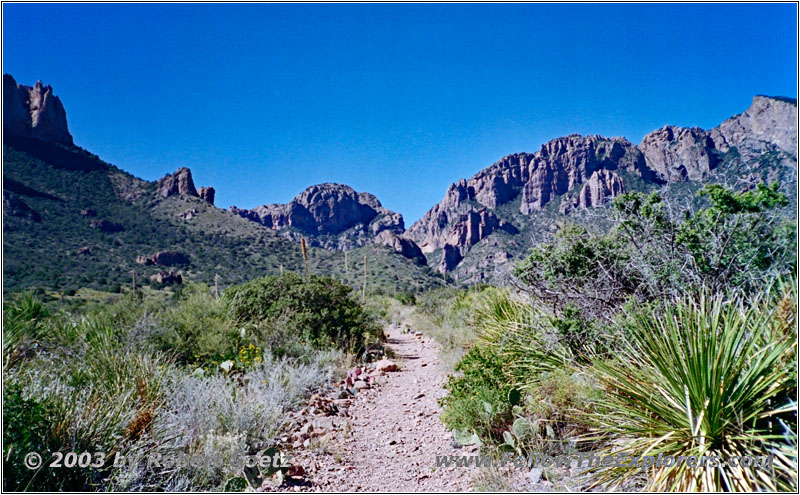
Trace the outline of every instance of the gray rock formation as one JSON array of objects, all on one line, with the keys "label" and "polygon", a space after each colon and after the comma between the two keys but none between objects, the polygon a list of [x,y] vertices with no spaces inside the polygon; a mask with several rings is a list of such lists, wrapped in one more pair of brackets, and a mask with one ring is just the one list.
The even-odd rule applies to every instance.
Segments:
[{"label": "gray rock formation", "polygon": [[190,169],[183,167],[172,174],[168,174],[157,182],[157,194],[165,198],[174,195],[179,195],[199,197],[193,181]]},{"label": "gray rock formation", "polygon": [[[250,210],[232,206],[229,211],[274,230],[283,231],[291,228],[305,235],[312,236],[328,236],[328,239],[310,239],[310,245],[331,249],[336,249],[364,244],[385,230],[400,235],[404,230],[403,216],[384,208],[374,195],[367,193],[359,193],[348,186],[339,184],[327,183],[309,187],[286,204],[270,204],[259,206]],[[334,238],[355,228],[360,231],[352,234],[352,239],[338,239]]]},{"label": "gray rock formation", "polygon": [[758,95],[754,97],[751,106],[743,113],[730,118],[711,131],[711,136],[717,148],[725,153],[731,147],[738,147],[745,144],[756,142],[763,142],[772,144],[796,157],[798,149],[797,134],[798,113],[796,100]]},{"label": "gray rock formation", "polygon": [[671,182],[689,180],[696,181],[703,180],[712,169],[716,167],[719,161],[719,156],[715,152],[715,144],[709,133],[699,128],[684,128],[673,126],[666,126],[645,136],[638,148],[643,152],[648,166],[655,170],[663,180]]},{"label": "gray rock formation", "polygon": [[[536,154],[520,153],[507,156],[468,180],[462,179],[449,187],[443,201],[430,210],[417,222],[409,228],[407,236],[415,240],[426,253],[453,242],[448,241],[453,226],[474,203],[493,209],[520,198],[520,213],[528,215],[543,208],[554,199],[589,180],[596,171],[603,170],[623,170],[647,179],[656,180],[656,173],[646,166],[643,154],[627,140],[620,138],[609,139],[598,136],[587,136],[572,135],[547,142]],[[487,223],[479,240],[489,235],[495,228]],[[490,216],[484,216],[485,220],[490,221]]]},{"label": "gray rock formation", "polygon": [[401,237],[389,230],[383,230],[375,238],[373,242],[390,247],[403,256],[414,261],[420,265],[427,265],[427,260],[420,248],[414,241],[407,239]]},{"label": "gray rock formation", "polygon": [[443,248],[443,256],[441,261],[437,268],[437,272],[443,273],[451,271],[460,263],[463,258],[463,256],[459,248],[450,244],[446,244]]},{"label": "gray rock formation", "polygon": [[189,256],[179,251],[169,250],[167,251],[161,251],[148,256],[141,255],[136,257],[136,262],[139,264],[148,265],[171,266],[185,265],[190,263]]},{"label": "gray rock formation", "polygon": [[560,212],[565,214],[577,207],[586,208],[599,206],[624,192],[624,184],[623,180],[616,172],[605,169],[601,169],[594,172],[590,178],[583,185],[577,196],[571,200],[567,199],[560,204]]},{"label": "gray rock formation", "polygon": [[73,139],[68,129],[66,113],[60,99],[53,94],[53,89],[50,85],[44,86],[40,80],[32,87],[17,84],[13,77],[8,74],[3,74],[3,132],[7,135],[41,140],[47,142],[73,146]]},{"label": "gray rock formation", "polygon": [[195,217],[198,213],[197,209],[195,208],[190,208],[177,215],[179,216],[178,217],[184,220],[189,220]]},{"label": "gray rock formation", "polygon": [[199,197],[205,201],[213,205],[215,197],[215,189],[212,187],[201,187],[198,191]]},{"label": "gray rock formation", "polygon": [[123,226],[115,222],[104,219],[98,219],[100,220],[95,220],[90,223],[91,227],[105,233],[113,233],[120,232],[124,230]]}]

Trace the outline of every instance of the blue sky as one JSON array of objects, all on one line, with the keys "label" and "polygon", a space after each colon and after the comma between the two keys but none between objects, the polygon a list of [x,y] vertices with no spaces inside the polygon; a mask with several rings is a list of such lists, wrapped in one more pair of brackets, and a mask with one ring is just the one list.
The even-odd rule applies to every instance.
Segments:
[{"label": "blue sky", "polygon": [[66,106],[69,124],[76,143],[139,177],[154,180],[182,166],[191,167],[197,186],[215,186],[218,206],[253,207],[262,203],[285,202],[312,183],[339,182],[376,194],[386,207],[404,214],[408,226],[442,198],[449,183],[471,175],[509,153],[536,150],[548,139],[572,133],[624,136],[637,144],[645,134],[666,124],[711,127],[746,108],[755,94],[797,96],[797,14],[795,4],[725,5],[525,4],[232,5],[124,4],[3,4],[3,70],[25,85],[39,80],[52,85]]}]

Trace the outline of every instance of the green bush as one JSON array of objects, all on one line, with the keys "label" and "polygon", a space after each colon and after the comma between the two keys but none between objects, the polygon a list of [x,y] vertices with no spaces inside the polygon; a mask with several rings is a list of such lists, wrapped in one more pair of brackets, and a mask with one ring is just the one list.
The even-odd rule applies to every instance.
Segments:
[{"label": "green bush", "polygon": [[229,315],[224,303],[213,296],[205,285],[189,285],[182,291],[182,295],[178,303],[163,310],[158,317],[160,328],[153,337],[159,349],[174,354],[180,362],[203,365],[215,360],[220,362],[235,356],[243,340],[235,322]]},{"label": "green bush", "polygon": [[259,322],[283,322],[277,329],[291,332],[294,336],[316,348],[327,349],[334,346],[358,353],[364,350],[367,344],[380,337],[380,330],[352,293],[352,289],[332,278],[311,275],[306,279],[294,273],[288,272],[278,277],[272,276],[255,279],[247,283],[224,290],[224,300],[233,318],[240,324]]},{"label": "green bush", "polygon": [[449,376],[445,388],[449,394],[439,401],[444,408],[442,419],[447,427],[461,434],[475,433],[482,441],[487,442],[502,440],[502,434],[511,419],[511,411],[515,401],[508,399],[513,388],[502,359],[489,348],[474,346],[460,361],[456,367],[456,372],[461,374]]},{"label": "green bush", "polygon": [[400,292],[396,294],[396,299],[405,305],[412,306],[416,304],[416,298],[414,293],[410,292]]},{"label": "green bush", "polygon": [[4,471],[3,476],[3,484],[4,490],[13,491],[40,491],[47,488],[45,476],[38,476],[38,473],[27,468],[23,462],[25,454],[29,452],[43,453],[49,449],[47,434],[51,418],[51,413],[46,405],[31,399],[23,399],[21,387],[15,384],[8,384],[4,387],[3,404],[3,441],[4,445],[3,458]]}]

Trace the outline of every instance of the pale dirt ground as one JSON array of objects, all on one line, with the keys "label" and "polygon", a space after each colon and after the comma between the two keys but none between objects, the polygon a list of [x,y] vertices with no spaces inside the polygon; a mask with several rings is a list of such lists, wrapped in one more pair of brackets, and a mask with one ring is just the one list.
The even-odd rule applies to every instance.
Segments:
[{"label": "pale dirt ground", "polygon": [[[266,480],[260,491],[387,492],[438,492],[507,491],[528,492],[575,491],[564,483],[547,481],[540,470],[534,476],[525,468],[436,467],[436,456],[479,456],[478,446],[460,446],[441,422],[441,409],[436,401],[446,394],[443,388],[448,372],[439,357],[439,346],[432,338],[404,332],[401,327],[408,328],[408,322],[385,327],[386,345],[400,370],[382,373],[372,369],[367,373],[376,377],[372,387],[360,390],[353,398],[333,401],[334,397],[313,398],[307,407],[292,414],[295,425],[292,433],[283,438],[284,449],[292,454],[292,467],[281,485],[274,479]],[[338,404],[338,411],[330,409],[332,404]]]},{"label": "pale dirt ground", "polygon": [[[476,447],[458,447],[440,420],[441,410],[436,401],[446,393],[442,387],[447,374],[439,362],[437,345],[431,338],[402,332],[397,326],[391,325],[384,330],[388,336],[387,345],[394,354],[393,360],[400,366],[399,371],[383,373],[372,388],[360,391],[353,399],[346,416],[339,415],[323,417],[325,436],[313,439],[314,443],[307,448],[294,450],[291,463],[304,467],[303,483],[281,485],[280,490],[299,491],[356,491],[379,492],[471,491],[476,470],[469,468],[435,468],[436,455],[472,455],[477,453]],[[268,491],[275,488],[264,486]]]}]

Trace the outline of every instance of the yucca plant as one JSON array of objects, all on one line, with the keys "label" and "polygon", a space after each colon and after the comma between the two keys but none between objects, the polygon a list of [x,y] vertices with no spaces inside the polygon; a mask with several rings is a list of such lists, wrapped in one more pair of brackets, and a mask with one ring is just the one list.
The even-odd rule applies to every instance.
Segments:
[{"label": "yucca plant", "polygon": [[[698,294],[658,308],[627,314],[628,343],[616,360],[595,362],[590,370],[605,387],[607,393],[598,412],[592,415],[597,433],[589,439],[607,441],[609,453],[659,456],[717,456],[723,460],[742,455],[759,456],[774,454],[771,471],[756,467],[733,466],[690,468],[686,465],[652,468],[648,471],[646,489],[650,491],[720,491],[797,490],[796,449],[792,458],[785,447],[796,426],[796,405],[786,398],[796,396],[794,369],[785,365],[796,344],[795,328],[776,331],[776,315],[767,301],[746,302],[736,299],[728,300],[722,295]],[[594,472],[594,482],[613,489],[641,472],[636,468],[601,468]]]},{"label": "yucca plant", "polygon": [[49,313],[42,301],[31,293],[25,293],[22,297],[4,307],[3,330],[3,344],[4,370],[20,360],[24,354],[26,345],[41,339],[46,332],[45,325]]},{"label": "yucca plant", "polygon": [[574,359],[569,349],[560,342],[557,335],[553,333],[548,314],[543,310],[527,302],[516,300],[504,292],[493,296],[479,309],[478,322],[480,330],[480,338],[497,352],[508,365],[508,370],[523,387],[536,383],[541,374],[566,368]]}]

